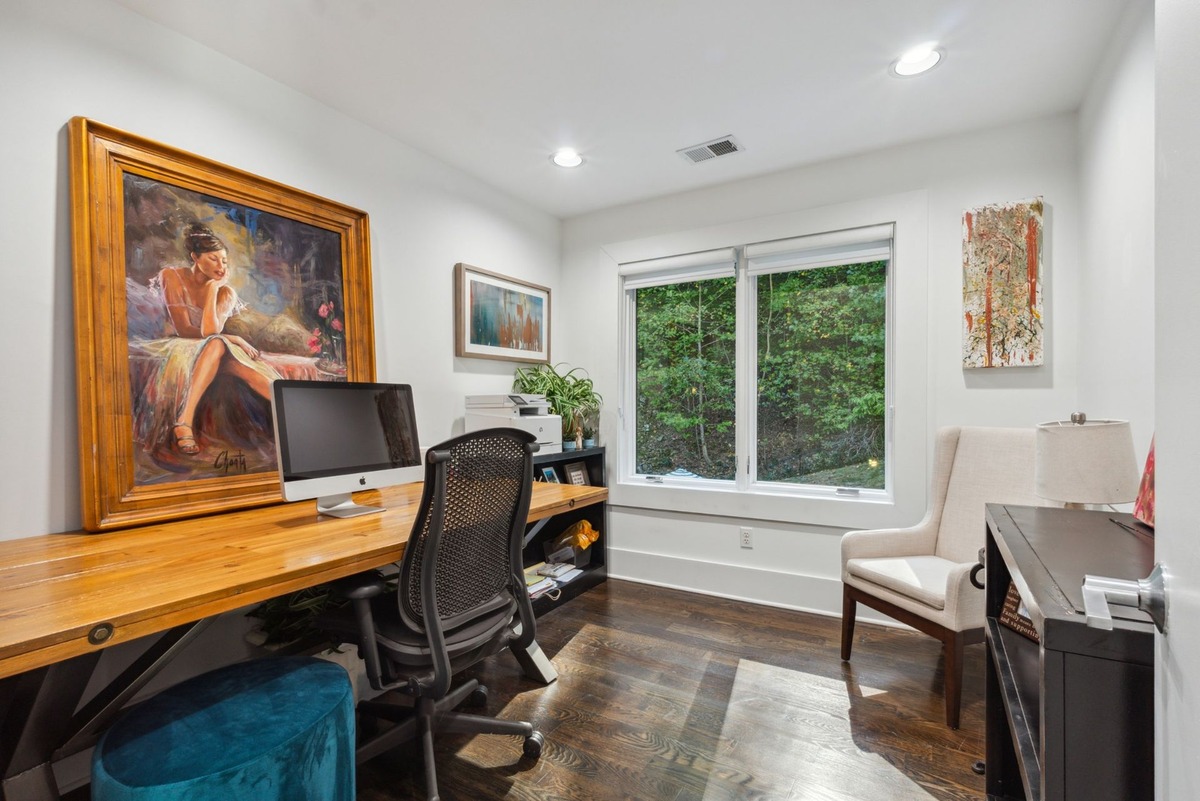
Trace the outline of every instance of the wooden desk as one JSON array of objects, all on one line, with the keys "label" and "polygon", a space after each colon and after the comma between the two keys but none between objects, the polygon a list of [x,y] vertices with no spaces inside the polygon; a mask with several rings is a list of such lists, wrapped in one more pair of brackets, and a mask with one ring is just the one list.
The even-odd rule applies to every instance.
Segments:
[{"label": "wooden desk", "polygon": [[[317,516],[314,502],[278,505],[115,532],[57,534],[0,542],[0,680],[6,679],[7,693],[0,693],[0,779],[0,798],[56,798],[58,794],[27,789],[45,779],[15,784],[14,772],[49,771],[49,762],[31,762],[30,750],[63,756],[84,746],[100,726],[87,719],[105,719],[145,682],[138,676],[79,713],[68,742],[28,744],[26,734],[10,725],[17,710],[3,700],[8,696],[27,706],[30,719],[49,712],[71,717],[78,699],[56,701],[24,698],[30,694],[47,695],[46,686],[85,682],[103,647],[170,630],[180,631],[216,615],[300,589],[400,560],[419,504],[420,483],[357,494],[357,502],[387,507],[384,513],[345,519]],[[530,522],[607,500],[607,488],[535,483],[529,516]],[[32,680],[30,673],[56,669],[65,674],[55,681]],[[170,642],[145,662],[157,665],[174,654]],[[111,635],[93,643],[111,626]]]}]

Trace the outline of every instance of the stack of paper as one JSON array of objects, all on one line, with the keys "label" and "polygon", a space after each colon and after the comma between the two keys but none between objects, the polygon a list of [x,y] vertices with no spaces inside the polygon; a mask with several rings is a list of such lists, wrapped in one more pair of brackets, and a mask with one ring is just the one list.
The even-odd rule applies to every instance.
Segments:
[{"label": "stack of paper", "polygon": [[549,577],[541,577],[535,583],[527,584],[527,590],[531,598],[535,598],[547,592],[557,588],[558,585],[554,579]]},{"label": "stack of paper", "polygon": [[559,576],[555,579],[558,585],[560,586],[564,585],[573,580],[582,574],[583,570],[579,568],[574,568]]}]

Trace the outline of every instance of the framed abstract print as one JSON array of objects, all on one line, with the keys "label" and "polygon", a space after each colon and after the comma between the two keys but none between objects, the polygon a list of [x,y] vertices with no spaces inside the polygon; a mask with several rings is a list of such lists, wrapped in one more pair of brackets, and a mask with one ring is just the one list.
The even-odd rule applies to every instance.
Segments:
[{"label": "framed abstract print", "polygon": [[270,402],[270,382],[276,378],[373,381],[374,353],[368,219],[366,213],[83,118],[69,123],[72,222],[83,526],[98,531],[271,503],[280,499]]},{"label": "framed abstract print", "polygon": [[455,265],[455,351],[457,356],[539,363],[550,363],[550,289],[460,263]]}]

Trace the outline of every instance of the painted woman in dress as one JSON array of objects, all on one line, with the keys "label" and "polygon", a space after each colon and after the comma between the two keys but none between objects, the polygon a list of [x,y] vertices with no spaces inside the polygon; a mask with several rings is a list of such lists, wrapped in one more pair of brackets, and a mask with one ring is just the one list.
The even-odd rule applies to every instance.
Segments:
[{"label": "painted woman in dress", "polygon": [[230,272],[226,245],[206,226],[198,222],[190,224],[184,232],[184,245],[191,262],[190,266],[164,268],[149,284],[160,291],[175,335],[139,344],[142,352],[156,360],[159,374],[149,384],[143,408],[153,413],[135,421],[139,440],[150,445],[169,439],[176,451],[189,457],[201,453],[195,429],[197,407],[218,374],[227,374],[242,381],[257,395],[268,400],[271,381],[280,377],[253,346],[240,336],[223,333],[226,322],[244,306],[229,284]]}]

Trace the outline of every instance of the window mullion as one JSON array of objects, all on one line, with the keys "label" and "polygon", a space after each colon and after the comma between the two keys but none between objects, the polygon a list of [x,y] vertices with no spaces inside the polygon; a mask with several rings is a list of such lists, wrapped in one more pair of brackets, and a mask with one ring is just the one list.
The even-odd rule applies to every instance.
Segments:
[{"label": "window mullion", "polygon": [[736,356],[738,368],[736,372],[735,413],[737,464],[736,486],[740,490],[747,490],[755,480],[755,454],[757,438],[757,352],[755,330],[755,284],[748,272],[744,253],[740,247],[737,251],[737,295],[735,329],[736,333]]},{"label": "window mullion", "polygon": [[636,463],[635,430],[637,409],[636,402],[636,357],[637,341],[636,324],[637,312],[635,290],[622,288],[624,311],[624,327],[621,358],[620,385],[621,408],[619,410],[620,442],[622,443],[618,473],[621,479],[629,477],[636,473]]}]

